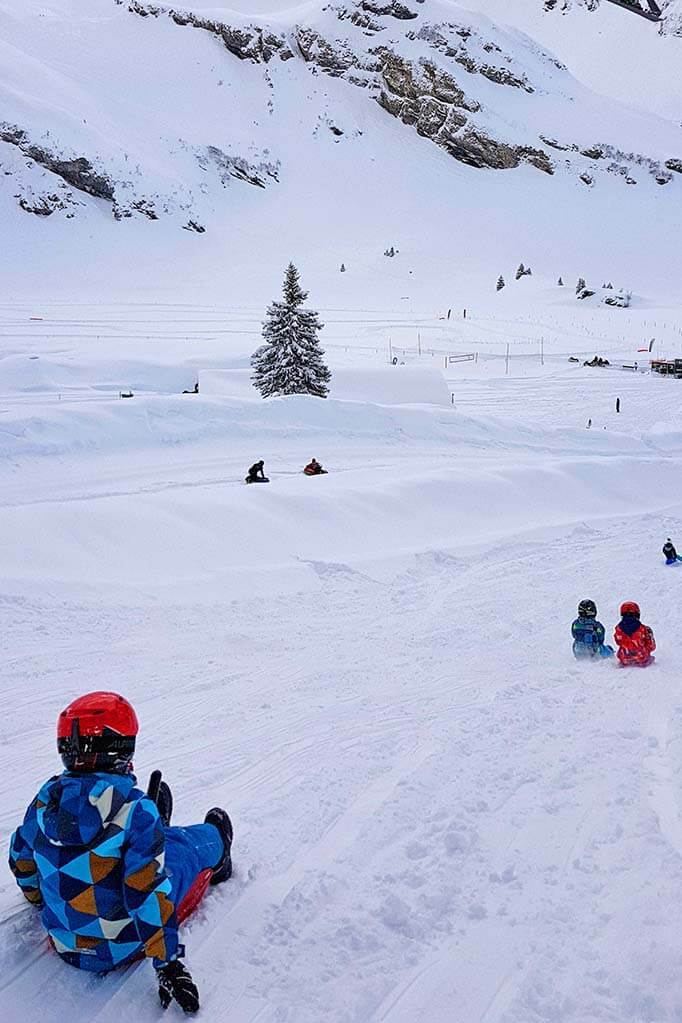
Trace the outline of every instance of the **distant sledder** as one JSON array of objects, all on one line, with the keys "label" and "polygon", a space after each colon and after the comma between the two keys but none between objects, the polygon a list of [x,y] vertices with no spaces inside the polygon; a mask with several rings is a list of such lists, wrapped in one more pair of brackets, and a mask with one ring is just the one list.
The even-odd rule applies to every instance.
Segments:
[{"label": "distant sledder", "polygon": [[305,467],[303,471],[306,476],[313,476],[327,474],[327,472],[315,458],[312,458],[310,462]]},{"label": "distant sledder", "polygon": [[264,474],[264,461],[260,460],[252,465],[244,481],[248,484],[253,483],[267,483],[271,481]]},{"label": "distant sledder", "polygon": [[641,623],[640,618],[640,609],[636,602],[623,602],[620,609],[621,620],[616,628],[614,636],[618,647],[617,656],[621,666],[625,667],[629,666],[646,667],[654,662],[653,652],[656,648],[655,639],[651,628]]},{"label": "distant sledder", "polygon": [[203,824],[171,828],[172,798],[170,790],[155,771],[147,795],[137,788],[131,765],[139,725],[133,708],[120,694],[97,691],[73,701],[58,718],[58,746],[66,771],[48,780],[31,803],[21,825],[11,838],[9,864],[23,895],[41,912],[41,921],[57,954],[69,965],[101,974],[146,957],[152,958],[157,977],[159,999],[164,1010],[174,998],[187,1014],[199,1010],[199,994],[191,976],[182,962],[184,947],[178,941],[178,925],[196,908],[211,884],[217,884],[231,877],[232,824],[223,808],[209,809]]},{"label": "distant sledder", "polygon": [[605,628],[597,619],[597,605],[591,600],[587,599],[581,601],[578,607],[578,618],[572,623],[573,649],[574,655],[578,660],[604,658],[613,656],[614,652],[612,647],[604,643],[605,635]]},{"label": "distant sledder", "polygon": [[666,560],[666,565],[673,565],[682,562],[682,556],[678,555],[675,547],[669,537],[661,550]]}]

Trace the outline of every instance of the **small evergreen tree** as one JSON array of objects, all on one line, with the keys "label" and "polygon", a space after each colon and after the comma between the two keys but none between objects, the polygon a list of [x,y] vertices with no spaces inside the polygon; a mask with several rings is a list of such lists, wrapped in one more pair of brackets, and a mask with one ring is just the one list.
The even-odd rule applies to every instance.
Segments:
[{"label": "small evergreen tree", "polygon": [[498,292],[502,290],[505,286],[505,282],[503,277],[500,275],[497,282],[496,289]]},{"label": "small evergreen tree", "polygon": [[586,288],[586,282],[584,278],[580,277],[576,285],[576,294],[578,294]]},{"label": "small evergreen tree", "polygon": [[268,308],[262,330],[265,343],[253,354],[251,362],[253,370],[252,382],[264,398],[274,395],[305,394],[326,397],[331,374],[323,360],[324,353],[320,347],[318,335],[323,325],[319,321],[317,312],[301,308],[308,295],[300,286],[299,273],[291,262],[286,269],[283,286],[283,300],[273,302]]},{"label": "small evergreen tree", "polygon": [[526,273],[525,268],[523,263],[521,262],[518,267],[516,273],[516,279],[517,281]]},{"label": "small evergreen tree", "polygon": [[346,272],[345,264],[343,262],[340,267],[340,272]]},{"label": "small evergreen tree", "polygon": [[557,283],[558,283],[558,286],[564,286],[564,283],[561,276],[560,276]]}]

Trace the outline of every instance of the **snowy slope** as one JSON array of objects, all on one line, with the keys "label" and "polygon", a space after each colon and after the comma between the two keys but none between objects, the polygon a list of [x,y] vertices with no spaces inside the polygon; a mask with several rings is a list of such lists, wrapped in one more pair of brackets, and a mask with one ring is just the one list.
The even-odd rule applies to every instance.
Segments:
[{"label": "snowy slope", "polygon": [[[71,697],[104,685],[133,700],[143,726],[135,765],[141,780],[160,766],[175,792],[177,823],[199,820],[209,805],[224,804],[236,820],[235,878],[210,896],[182,932],[210,1023],[680,1023],[682,992],[677,914],[682,878],[679,569],[664,568],[659,548],[668,534],[682,545],[680,381],[646,374],[649,354],[682,358],[679,240],[682,227],[679,45],[669,21],[657,26],[607,3],[546,5],[542,0],[310,0],[235,0],[229,5],[102,0],[0,0],[0,210],[4,258],[0,320],[0,838],[3,848],[40,782],[60,767],[53,745],[54,719]],[[0,873],[0,1016],[5,1023],[153,1023],[162,1017],[148,965],[97,979],[66,968],[50,950],[8,872]],[[325,325],[322,341],[333,375],[331,398],[256,399],[247,366],[287,260],[294,259]],[[637,599],[659,642],[655,667],[638,674],[574,663],[569,630],[578,600],[590,596],[610,633],[622,599]],[[244,487],[245,468],[262,456],[272,484]],[[307,480],[300,469],[314,455],[330,475]],[[620,288],[633,292],[629,309],[604,304]],[[594,353],[608,357],[608,369],[582,366]],[[576,298],[579,275],[596,293]],[[514,280],[520,260],[534,273]]]},{"label": "snowy slope", "polygon": [[[0,623],[10,651],[3,664],[0,815],[3,843],[40,779],[56,769],[52,735],[56,713],[70,697],[105,681],[133,698],[140,714],[139,775],[160,764],[175,791],[178,822],[190,822],[214,802],[227,804],[236,821],[235,879],[211,895],[185,932],[189,963],[202,991],[204,1017],[222,1023],[353,1023],[463,1020],[501,1023],[673,1021],[682,998],[675,907],[682,878],[679,776],[682,767],[677,634],[680,578],[659,557],[660,542],[682,530],[680,382],[567,364],[565,359],[528,378],[518,358],[509,377],[451,378],[461,408],[414,407],[299,398],[260,402],[192,396],[50,402],[47,392],[15,392],[1,401],[2,456]],[[4,1018],[30,1021],[159,1019],[149,967],[97,980],[68,969],[48,951],[7,874],[0,881],[0,961]],[[606,664],[579,668],[571,658],[568,628],[578,598],[593,596],[609,629],[621,598],[637,598],[659,641],[656,667],[635,676]],[[264,453],[271,487],[241,486],[244,466]],[[314,453],[330,467],[330,476],[308,481],[299,468]]]}]

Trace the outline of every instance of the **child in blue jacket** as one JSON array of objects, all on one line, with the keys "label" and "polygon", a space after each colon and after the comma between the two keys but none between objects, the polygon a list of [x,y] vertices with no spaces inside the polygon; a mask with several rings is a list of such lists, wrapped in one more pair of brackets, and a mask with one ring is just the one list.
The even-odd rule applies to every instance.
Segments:
[{"label": "child in blue jacket", "polygon": [[605,628],[597,619],[597,608],[595,603],[590,599],[581,601],[578,607],[578,617],[572,624],[573,652],[576,659],[590,659],[612,656],[614,652],[612,647],[604,643],[605,635]]},{"label": "child in blue jacket", "polygon": [[208,811],[204,824],[171,828],[172,796],[166,783],[161,783],[156,801],[137,788],[131,765],[138,725],[134,709],[121,695],[99,691],[76,700],[61,713],[58,722],[58,749],[67,770],[47,781],[29,807],[22,824],[11,838],[9,865],[26,899],[41,910],[41,920],[55,949],[64,961],[83,970],[104,972],[143,957],[150,957],[157,972],[160,1002],[165,1009],[174,998],[186,1013],[199,1009],[198,990],[182,961],[184,950],[178,939],[178,924],[198,902],[210,883],[219,883],[231,876],[232,825],[226,812],[218,807]]}]

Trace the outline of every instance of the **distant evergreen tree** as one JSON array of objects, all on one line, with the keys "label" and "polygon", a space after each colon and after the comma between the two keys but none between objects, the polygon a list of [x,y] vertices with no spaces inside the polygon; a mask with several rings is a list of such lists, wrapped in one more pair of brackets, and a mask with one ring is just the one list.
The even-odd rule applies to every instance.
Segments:
[{"label": "distant evergreen tree", "polygon": [[576,294],[578,294],[586,288],[586,282],[584,278],[580,277],[577,282],[576,287]]},{"label": "distant evergreen tree", "polygon": [[340,267],[340,272],[346,272],[345,264],[343,262]]},{"label": "distant evergreen tree", "polygon": [[497,282],[496,289],[498,292],[502,290],[505,286],[505,282],[503,277],[500,275]]},{"label": "distant evergreen tree", "polygon": [[558,283],[558,286],[564,286],[564,283],[561,276],[560,276],[557,283]]},{"label": "distant evergreen tree", "polygon": [[264,398],[274,395],[305,394],[326,397],[331,374],[323,360],[324,353],[320,347],[318,335],[323,325],[319,321],[317,312],[301,308],[308,296],[300,286],[299,273],[291,262],[285,272],[282,301],[275,301],[268,307],[262,333],[265,343],[253,354],[251,362],[253,370],[252,382]]},{"label": "distant evergreen tree", "polygon": [[525,275],[526,271],[523,263],[521,262],[518,267],[516,273],[516,280],[518,281],[521,277]]}]

